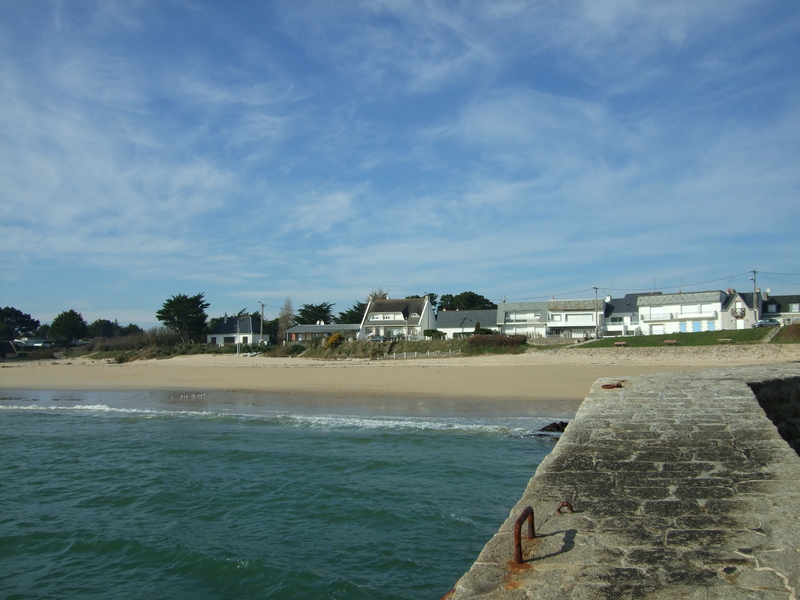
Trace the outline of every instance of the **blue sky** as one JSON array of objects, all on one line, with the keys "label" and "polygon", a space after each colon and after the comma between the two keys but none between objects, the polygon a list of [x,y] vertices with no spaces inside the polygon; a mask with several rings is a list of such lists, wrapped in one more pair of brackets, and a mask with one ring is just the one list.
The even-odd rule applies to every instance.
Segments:
[{"label": "blue sky", "polygon": [[777,294],[800,294],[800,2],[787,1],[449,1],[120,1],[0,2],[0,305],[16,307],[46,323],[63,310],[76,309],[90,322],[100,317],[153,326],[157,309],[171,295],[205,293],[211,317],[267,304],[270,318],[289,296],[294,304],[333,302],[338,313],[380,286],[393,297],[472,290],[495,301],[577,297],[643,291],[753,290],[748,271],[757,270],[759,284]]}]

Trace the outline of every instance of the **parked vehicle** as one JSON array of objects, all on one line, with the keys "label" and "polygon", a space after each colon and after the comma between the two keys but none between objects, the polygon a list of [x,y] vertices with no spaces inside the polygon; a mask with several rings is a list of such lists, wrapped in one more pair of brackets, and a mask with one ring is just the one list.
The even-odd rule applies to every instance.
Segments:
[{"label": "parked vehicle", "polygon": [[374,342],[385,342],[389,339],[383,336],[374,336],[369,339],[369,341]]},{"label": "parked vehicle", "polygon": [[769,318],[770,319],[762,319],[757,322],[753,324],[753,327],[768,327],[779,326],[780,324],[778,320]]}]

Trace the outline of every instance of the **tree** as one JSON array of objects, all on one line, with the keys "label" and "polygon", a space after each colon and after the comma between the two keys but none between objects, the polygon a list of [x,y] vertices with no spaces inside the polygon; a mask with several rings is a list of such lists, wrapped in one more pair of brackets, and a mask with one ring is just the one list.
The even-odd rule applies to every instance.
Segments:
[{"label": "tree", "polygon": [[140,326],[131,323],[131,324],[119,328],[115,333],[116,336],[121,337],[140,334],[144,333],[144,330]]},{"label": "tree", "polygon": [[287,330],[294,325],[294,313],[291,299],[287,297],[283,307],[279,310],[277,337],[281,342],[285,341],[286,333]]},{"label": "tree", "polygon": [[29,315],[13,307],[0,308],[0,339],[12,340],[25,335],[30,335],[40,326],[40,322]]},{"label": "tree", "polygon": [[73,310],[68,310],[57,315],[53,321],[50,328],[50,332],[53,337],[60,340],[65,340],[68,344],[87,335],[87,325],[81,314]]},{"label": "tree", "polygon": [[263,328],[263,332],[266,337],[267,335],[271,344],[278,343],[280,339],[279,332],[279,317],[268,321],[264,321]]},{"label": "tree", "polygon": [[106,319],[97,319],[87,327],[89,337],[102,337],[107,338],[114,337],[117,329],[119,329],[118,325]]},{"label": "tree", "polygon": [[204,340],[206,329],[207,316],[204,310],[210,306],[204,299],[204,292],[193,296],[188,296],[184,294],[178,294],[165,301],[161,309],[156,312],[156,317],[166,327],[179,336],[184,343],[190,343]]},{"label": "tree", "polygon": [[303,304],[298,311],[295,320],[297,324],[316,324],[320,322],[325,323],[329,323],[333,322],[332,311],[333,304],[324,302],[319,304]]},{"label": "tree", "polygon": [[376,288],[378,289],[373,289],[369,295],[369,299],[375,300],[376,299],[388,299],[388,291],[384,291],[381,287]]},{"label": "tree", "polygon": [[358,301],[349,309],[340,313],[335,319],[335,322],[339,324],[360,324],[363,318],[366,308],[366,303]]},{"label": "tree", "polygon": [[466,291],[455,296],[448,294],[442,295],[440,302],[440,310],[485,310],[496,309],[497,305],[483,296],[470,291]]}]

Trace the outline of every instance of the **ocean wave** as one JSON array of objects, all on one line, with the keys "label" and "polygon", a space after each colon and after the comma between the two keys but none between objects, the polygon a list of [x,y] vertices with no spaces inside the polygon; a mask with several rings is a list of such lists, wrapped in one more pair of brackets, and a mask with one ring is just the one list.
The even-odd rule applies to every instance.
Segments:
[{"label": "ocean wave", "polygon": [[497,434],[517,436],[531,432],[548,423],[549,419],[537,417],[504,417],[490,418],[378,416],[303,413],[279,411],[260,413],[231,412],[207,410],[170,410],[111,406],[106,404],[80,404],[58,405],[37,403],[33,404],[0,404],[0,410],[15,411],[71,413],[104,413],[110,415],[147,418],[165,418],[231,420],[281,427],[291,427],[315,429],[331,429],[405,431],[432,431]]}]

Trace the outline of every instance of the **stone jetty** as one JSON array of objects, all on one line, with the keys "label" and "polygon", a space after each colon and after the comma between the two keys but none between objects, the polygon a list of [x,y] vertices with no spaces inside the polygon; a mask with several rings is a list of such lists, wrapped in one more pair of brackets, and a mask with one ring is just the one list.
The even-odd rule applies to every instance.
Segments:
[{"label": "stone jetty", "polygon": [[[518,504],[466,573],[445,597],[449,600],[583,600],[602,599],[781,600],[796,599],[800,585],[800,458],[795,450],[800,447],[800,362],[597,381],[550,455],[543,461]],[[536,537],[527,540],[527,523],[520,527],[521,565],[515,559],[515,524],[528,506],[532,508]]]}]

